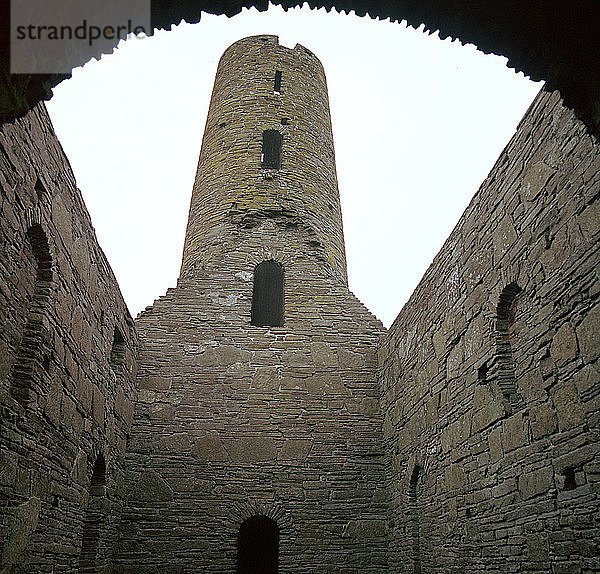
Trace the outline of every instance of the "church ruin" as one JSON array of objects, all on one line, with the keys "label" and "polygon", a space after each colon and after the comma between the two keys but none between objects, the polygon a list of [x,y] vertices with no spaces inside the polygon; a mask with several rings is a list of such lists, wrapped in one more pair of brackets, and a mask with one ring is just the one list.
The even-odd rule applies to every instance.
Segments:
[{"label": "church ruin", "polygon": [[114,572],[118,573],[255,572],[591,572],[600,570],[598,437],[600,288],[598,241],[600,230],[600,165],[598,141],[552,91],[542,91],[395,322],[387,332],[348,289],[343,234],[325,75],[319,60],[305,47],[285,48],[271,35],[237,41],[225,52],[218,66],[191,202],[179,283],[134,320],[130,317],[43,104],[0,129],[1,254],[0,473],[3,572]]}]

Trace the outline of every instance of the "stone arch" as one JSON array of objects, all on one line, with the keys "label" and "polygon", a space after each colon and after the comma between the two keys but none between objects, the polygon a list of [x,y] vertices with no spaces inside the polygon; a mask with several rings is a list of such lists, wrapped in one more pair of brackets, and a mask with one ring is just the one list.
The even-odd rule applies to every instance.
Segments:
[{"label": "stone arch", "polygon": [[79,574],[91,574],[97,571],[96,564],[98,548],[102,530],[106,517],[108,509],[106,494],[106,463],[103,455],[99,453],[93,467],[88,490],[88,503],[83,525],[81,544],[79,559]]},{"label": "stone arch", "polygon": [[293,535],[294,528],[292,519],[288,512],[284,510],[282,504],[275,502],[265,503],[256,499],[252,499],[241,503],[235,504],[231,510],[231,520],[229,525],[230,529],[237,534],[240,526],[244,521],[253,516],[260,515],[273,519],[278,525],[280,530],[280,534],[289,537]]},{"label": "stone arch", "polygon": [[296,539],[296,529],[292,516],[284,507],[283,503],[276,501],[265,501],[253,498],[233,504],[228,515],[228,522],[224,524],[226,537],[232,541],[237,541],[238,534],[241,526],[245,521],[254,516],[263,516],[273,520],[277,525],[279,529],[279,556],[289,555],[292,541]]},{"label": "stone arch", "polygon": [[[356,12],[360,17],[367,13],[372,17],[397,21],[406,20],[408,24],[416,28],[423,24],[432,31],[438,30],[441,38],[459,38],[461,42],[475,44],[482,52],[500,54],[510,59],[511,66],[536,80],[545,79],[550,90],[559,89],[569,107],[575,108],[577,114],[597,136],[600,125],[598,65],[595,56],[598,52],[597,21],[593,12],[594,2],[581,10],[573,10],[563,2],[553,0],[545,3],[543,9],[533,2],[530,6],[519,2],[511,7],[491,2],[469,6],[455,0],[445,4],[429,0],[419,3],[380,3],[361,0],[353,0],[336,8]],[[9,121],[24,114],[39,101],[48,98],[52,87],[64,79],[63,75],[46,75],[10,77],[6,72],[9,88],[6,92],[20,95],[0,113],[2,121]],[[165,0],[156,0],[153,4],[152,24],[155,29],[168,29],[183,18],[189,23],[199,22],[200,11],[196,0],[181,0],[175,9]],[[238,0],[226,0],[215,8],[206,7],[210,12],[232,16],[241,11],[242,3]],[[0,11],[5,21],[9,21],[9,4],[3,5]],[[80,66],[90,57],[82,51],[75,61]],[[268,8],[266,3],[252,2],[260,11]],[[527,34],[530,29],[540,30],[538,34]],[[324,6],[322,1],[311,5],[317,8]],[[291,2],[285,5],[289,8],[297,3]],[[589,78],[589,82],[581,82],[582,77]]]},{"label": "stone arch", "polygon": [[33,223],[27,230],[25,236],[26,247],[31,251],[35,269],[33,289],[30,295],[31,299],[20,341],[17,348],[15,361],[12,370],[10,393],[21,405],[26,406],[37,396],[41,395],[45,380],[50,371],[51,356],[50,341],[50,332],[48,320],[48,307],[52,289],[53,271],[52,267],[53,261],[46,233],[39,223]]},{"label": "stone arch", "polygon": [[[289,266],[292,261],[288,254],[284,253],[279,247],[275,245],[264,244],[247,258],[250,265],[255,266],[264,261],[271,260],[278,262],[284,267]],[[271,220],[266,220],[259,228],[262,236],[267,235],[270,233],[276,234],[278,229],[276,223]],[[265,237],[260,237],[263,242]]]}]

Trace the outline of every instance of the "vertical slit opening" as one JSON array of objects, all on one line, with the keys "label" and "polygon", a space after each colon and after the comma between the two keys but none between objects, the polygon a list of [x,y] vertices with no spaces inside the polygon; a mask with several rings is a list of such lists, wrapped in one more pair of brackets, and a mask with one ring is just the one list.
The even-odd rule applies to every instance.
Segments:
[{"label": "vertical slit opening", "polygon": [[106,480],[106,467],[104,458],[101,453],[97,458],[93,468],[92,474],[88,491],[88,503],[83,526],[82,539],[79,561],[79,574],[95,573],[98,569],[96,564],[98,548],[101,533],[107,511],[105,486]]},{"label": "vertical slit opening", "polygon": [[282,71],[277,70],[275,73],[274,84],[274,94],[278,95],[282,92],[281,91]]},{"label": "vertical slit opening", "polygon": [[280,169],[281,157],[282,135],[278,130],[265,130],[263,133],[262,148],[261,163],[261,167],[267,169]]},{"label": "vertical slit opening", "polygon": [[421,574],[421,568],[422,564],[421,557],[420,539],[421,531],[419,505],[419,489],[422,471],[421,466],[415,465],[410,479],[409,496],[410,517],[411,521],[413,572],[415,574]]},{"label": "vertical slit opening", "polygon": [[487,383],[488,371],[487,363],[483,363],[478,369],[477,376],[479,384],[483,385]]},{"label": "vertical slit opening", "polygon": [[123,364],[125,359],[125,341],[123,336],[121,332],[118,327],[115,327],[114,332],[109,361],[111,366],[115,368]]},{"label": "vertical slit opening", "polygon": [[284,318],[284,270],[282,265],[275,261],[265,261],[256,266],[254,273],[253,292],[251,314],[251,324],[257,326],[283,326]]},{"label": "vertical slit opening", "polygon": [[567,468],[562,471],[563,477],[563,490],[572,490],[576,488],[576,482],[575,473],[573,468]]}]

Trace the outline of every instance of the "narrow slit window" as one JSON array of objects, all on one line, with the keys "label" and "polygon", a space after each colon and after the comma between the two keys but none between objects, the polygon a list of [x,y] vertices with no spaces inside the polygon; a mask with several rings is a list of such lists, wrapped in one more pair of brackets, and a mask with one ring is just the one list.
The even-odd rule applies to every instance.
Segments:
[{"label": "narrow slit window", "polygon": [[106,516],[106,493],[105,489],[106,479],[106,466],[104,457],[100,454],[95,462],[88,491],[88,504],[84,520],[79,560],[79,573],[95,572],[97,567],[96,562],[98,546]]},{"label": "narrow slit window", "polygon": [[268,169],[280,169],[280,160],[282,140],[282,136],[280,132],[276,130],[263,130],[262,150],[261,167]]},{"label": "narrow slit window", "polygon": [[413,569],[413,574],[421,574],[422,570],[422,565],[420,541],[421,537],[420,510],[420,498],[422,486],[422,467],[415,465],[410,479],[409,502],[409,507],[411,518],[412,549]]},{"label": "narrow slit window", "polygon": [[280,95],[281,91],[282,71],[277,70],[275,73],[274,86],[274,94]]},{"label": "narrow slit window", "polygon": [[254,278],[251,317],[251,324],[257,326],[282,326],[284,318],[284,272],[283,267],[279,262],[272,261],[265,261],[256,266],[254,273]]}]

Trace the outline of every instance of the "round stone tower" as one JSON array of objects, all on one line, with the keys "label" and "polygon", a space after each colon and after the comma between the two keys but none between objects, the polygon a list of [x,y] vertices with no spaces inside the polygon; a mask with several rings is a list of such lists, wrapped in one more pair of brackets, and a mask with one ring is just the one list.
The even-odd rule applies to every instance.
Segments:
[{"label": "round stone tower", "polygon": [[277,37],[264,35],[242,39],[228,48],[219,62],[206,124],[192,196],[182,262],[181,278],[190,278],[210,259],[235,245],[236,237],[268,218],[285,228],[296,225],[307,231],[307,243],[317,259],[325,265],[329,273],[347,283],[346,262],[326,79],[322,64],[315,55],[301,45],[291,49],[279,45]]}]

